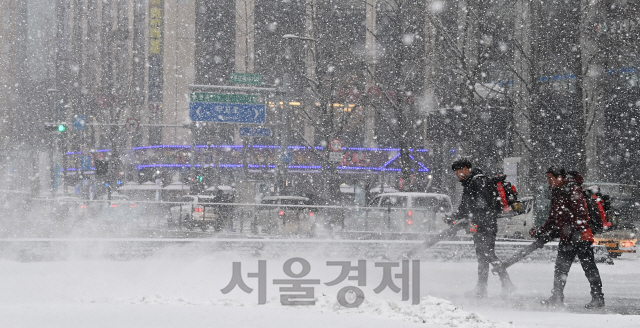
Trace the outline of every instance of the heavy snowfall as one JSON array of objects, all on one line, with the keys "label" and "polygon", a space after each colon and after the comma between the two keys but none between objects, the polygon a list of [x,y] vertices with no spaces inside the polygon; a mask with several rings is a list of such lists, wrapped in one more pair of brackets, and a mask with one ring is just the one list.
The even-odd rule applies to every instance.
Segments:
[{"label": "heavy snowfall", "polygon": [[[390,327],[634,327],[640,325],[640,258],[636,247],[640,215],[640,58],[640,2],[631,0],[0,0],[0,303],[0,327]],[[559,272],[556,256],[579,250],[569,272]]]}]

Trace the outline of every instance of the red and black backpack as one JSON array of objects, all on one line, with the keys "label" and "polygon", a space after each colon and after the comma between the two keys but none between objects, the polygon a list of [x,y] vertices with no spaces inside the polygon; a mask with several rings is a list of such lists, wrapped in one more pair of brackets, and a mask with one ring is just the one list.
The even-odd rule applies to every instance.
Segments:
[{"label": "red and black backpack", "polygon": [[612,222],[608,222],[606,213],[610,208],[610,198],[608,195],[604,195],[598,191],[594,191],[589,188],[584,188],[583,191],[588,211],[588,224],[593,234],[598,234],[603,232],[612,226]]},{"label": "red and black backpack", "polygon": [[507,175],[498,175],[500,176],[490,178],[490,180],[495,189],[494,194],[496,201],[496,206],[503,212],[509,212],[513,210],[516,204],[519,204],[517,197],[517,191],[516,187],[506,180]]}]

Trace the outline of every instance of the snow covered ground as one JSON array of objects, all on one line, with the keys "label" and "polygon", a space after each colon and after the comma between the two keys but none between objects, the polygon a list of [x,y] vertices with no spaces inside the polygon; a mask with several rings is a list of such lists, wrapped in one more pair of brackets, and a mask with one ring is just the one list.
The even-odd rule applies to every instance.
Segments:
[{"label": "snow covered ground", "polygon": [[[589,301],[587,282],[579,265],[574,266],[566,289],[568,311],[548,311],[537,306],[539,300],[548,296],[551,285],[553,264],[545,262],[520,263],[511,268],[512,279],[519,289],[512,298],[505,300],[499,297],[500,287],[496,278],[490,277],[490,298],[481,301],[464,299],[461,295],[475,284],[476,263],[472,261],[452,262],[420,261],[420,304],[412,305],[411,300],[402,302],[402,292],[396,293],[388,287],[377,294],[376,289],[385,280],[381,260],[367,260],[365,286],[359,286],[364,294],[364,302],[358,308],[345,308],[336,301],[339,290],[348,286],[358,286],[358,281],[347,279],[333,286],[325,285],[339,276],[342,267],[328,265],[327,261],[349,261],[352,266],[357,266],[357,259],[339,258],[322,258],[300,254],[309,264],[309,273],[304,279],[319,279],[321,283],[313,285],[315,305],[287,306],[280,304],[281,285],[275,284],[273,279],[289,279],[282,268],[289,257],[254,257],[229,251],[212,253],[187,245],[168,247],[147,258],[123,261],[100,258],[25,262],[0,259],[0,307],[2,327],[248,327],[446,327],[636,327],[640,325],[639,297],[640,283],[640,258],[636,255],[622,257],[612,266],[599,264],[604,282],[604,290],[611,310],[589,312],[581,309],[581,305]],[[233,279],[233,262],[240,262],[243,281],[254,291],[246,293],[237,286],[225,295],[221,290]],[[259,271],[259,260],[265,260],[266,304],[259,304],[259,280],[246,274]],[[291,273],[298,274],[304,269],[298,261],[291,266]],[[390,280],[401,288],[402,280],[398,275]],[[393,267],[394,274],[400,272],[400,267]],[[346,298],[353,302],[352,294]]]}]

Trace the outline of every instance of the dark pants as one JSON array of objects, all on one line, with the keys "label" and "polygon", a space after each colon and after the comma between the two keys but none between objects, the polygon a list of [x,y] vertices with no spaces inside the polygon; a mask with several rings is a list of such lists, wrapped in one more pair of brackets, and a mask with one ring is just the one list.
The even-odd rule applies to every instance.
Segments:
[{"label": "dark pants", "polygon": [[571,266],[576,256],[577,256],[588,280],[590,284],[592,297],[603,297],[602,288],[602,283],[598,268],[595,263],[593,250],[591,246],[593,242],[587,241],[573,242],[561,242],[558,247],[558,253],[555,265],[554,276],[553,295],[563,298],[563,292]]},{"label": "dark pants", "polygon": [[[490,263],[499,261],[499,258],[496,256],[495,251],[496,233],[485,231],[481,232],[479,231],[474,234],[474,243],[476,250],[478,265],[478,288],[486,288],[488,281]],[[503,285],[508,282],[510,282],[508,273],[504,270],[499,272],[500,279]]]}]

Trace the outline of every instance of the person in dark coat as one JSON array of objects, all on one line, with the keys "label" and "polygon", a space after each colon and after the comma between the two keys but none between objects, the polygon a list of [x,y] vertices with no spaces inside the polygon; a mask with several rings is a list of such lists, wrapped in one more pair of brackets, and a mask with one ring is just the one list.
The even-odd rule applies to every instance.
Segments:
[{"label": "person in dark coat", "polygon": [[[481,298],[487,296],[487,287],[490,263],[500,262],[495,253],[495,245],[497,230],[497,217],[499,209],[489,178],[484,175],[480,169],[472,167],[472,163],[466,159],[459,159],[452,164],[452,168],[463,187],[463,192],[460,204],[454,216],[454,220],[469,220],[475,232],[473,237],[478,263],[478,279],[476,287],[464,295]],[[506,270],[499,270],[499,275],[502,285],[502,295],[507,296],[516,290]]]},{"label": "person in dark coat", "polygon": [[584,306],[588,308],[601,308],[605,305],[601,279],[598,268],[595,263],[593,250],[591,246],[594,240],[592,232],[588,225],[588,210],[581,186],[584,178],[577,172],[568,172],[562,168],[552,167],[547,170],[547,180],[552,192],[552,196],[549,216],[542,226],[536,230],[533,237],[549,234],[559,237],[558,253],[555,265],[552,295],[549,299],[542,301],[542,305],[555,307],[564,305],[564,296],[563,292],[570,268],[576,256],[579,260],[590,284],[592,301]]}]

